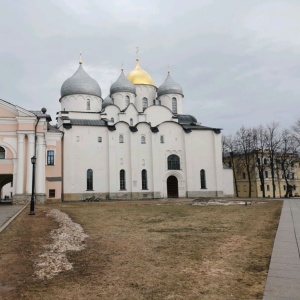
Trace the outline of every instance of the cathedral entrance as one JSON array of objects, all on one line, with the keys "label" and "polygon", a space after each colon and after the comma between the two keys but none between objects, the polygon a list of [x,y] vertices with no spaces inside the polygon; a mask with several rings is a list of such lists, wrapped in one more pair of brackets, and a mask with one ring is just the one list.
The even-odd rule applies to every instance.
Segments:
[{"label": "cathedral entrance", "polygon": [[178,181],[176,177],[174,176],[169,176],[167,180],[167,190],[168,198],[178,198]]}]

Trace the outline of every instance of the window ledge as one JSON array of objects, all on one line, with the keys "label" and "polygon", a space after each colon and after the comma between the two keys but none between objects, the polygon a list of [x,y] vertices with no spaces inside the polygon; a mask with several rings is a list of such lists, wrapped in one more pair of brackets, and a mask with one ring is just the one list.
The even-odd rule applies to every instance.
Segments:
[{"label": "window ledge", "polygon": [[92,189],[88,189],[85,191],[95,191]]}]

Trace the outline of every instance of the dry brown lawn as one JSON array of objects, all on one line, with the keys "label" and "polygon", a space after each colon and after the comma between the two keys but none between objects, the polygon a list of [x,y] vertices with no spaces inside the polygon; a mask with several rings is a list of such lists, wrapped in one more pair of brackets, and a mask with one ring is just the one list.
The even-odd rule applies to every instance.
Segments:
[{"label": "dry brown lawn", "polygon": [[[282,204],[279,200],[263,204],[228,206],[202,206],[163,204],[157,201],[141,201],[139,202],[83,203],[66,203],[36,206],[36,216],[29,216],[25,210],[0,236],[0,299],[7,299],[172,299],[262,299],[263,292],[273,244]],[[53,208],[57,208],[69,215],[73,221],[79,223],[90,237],[86,239],[86,248],[79,252],[68,252],[68,258],[74,265],[74,270],[63,272],[49,280],[39,280],[33,276],[35,259],[44,252],[43,245],[51,243],[50,231],[59,225],[45,214]]]}]

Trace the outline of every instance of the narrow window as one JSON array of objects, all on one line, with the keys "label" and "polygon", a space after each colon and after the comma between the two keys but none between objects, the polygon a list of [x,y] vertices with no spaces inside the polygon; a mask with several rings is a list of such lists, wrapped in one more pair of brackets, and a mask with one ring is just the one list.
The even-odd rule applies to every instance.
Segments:
[{"label": "narrow window", "polygon": [[180,168],[180,160],[179,156],[173,154],[168,157],[168,169],[171,170],[179,170]]},{"label": "narrow window", "polygon": [[55,189],[49,189],[49,198],[55,198]]},{"label": "narrow window", "polygon": [[286,185],[283,185],[283,189],[286,190]]},{"label": "narrow window", "polygon": [[87,190],[93,190],[93,170],[89,169],[87,171]]},{"label": "narrow window", "polygon": [[263,187],[264,186],[260,185],[260,191],[263,191]]},{"label": "narrow window", "polygon": [[146,190],[148,189],[147,184],[147,172],[144,168],[144,171],[143,169],[141,174],[142,178],[142,190]]},{"label": "narrow window", "polygon": [[286,178],[284,177],[284,173],[282,173],[282,179]]},{"label": "narrow window", "polygon": [[133,126],[133,120],[134,119],[130,118],[130,126]]},{"label": "narrow window", "polygon": [[114,118],[112,116],[111,121],[112,122],[114,123]]},{"label": "narrow window", "polygon": [[268,162],[267,158],[264,158],[264,164],[267,164]]},{"label": "narrow window", "polygon": [[267,191],[270,191],[270,187],[271,186],[267,185]]},{"label": "narrow window", "polygon": [[141,144],[146,144],[146,139],[145,135],[142,135],[141,138]]},{"label": "narrow window", "polygon": [[260,158],[257,158],[257,164],[260,165]]},{"label": "narrow window", "polygon": [[5,159],[5,149],[2,147],[0,147],[0,159]]},{"label": "narrow window", "polygon": [[296,185],[295,186],[294,184],[293,189],[296,190]]},{"label": "narrow window", "polygon": [[177,100],[174,96],[172,99],[172,112],[175,114],[177,114]]},{"label": "narrow window", "polygon": [[291,173],[291,179],[295,179],[295,177],[294,173]]},{"label": "narrow window", "polygon": [[130,103],[130,98],[127,94],[125,97],[125,104],[127,107]]},{"label": "narrow window", "polygon": [[246,173],[244,171],[242,174],[243,179],[246,179]]},{"label": "narrow window", "polygon": [[124,143],[124,138],[123,134],[120,134],[119,137],[119,143]]},{"label": "narrow window", "polygon": [[90,110],[90,99],[87,99],[87,110]]},{"label": "narrow window", "polygon": [[265,178],[268,178],[268,171],[265,171]]},{"label": "narrow window", "polygon": [[153,105],[156,105],[156,102],[154,98],[153,103]]},{"label": "narrow window", "polygon": [[144,97],[142,100],[143,112],[148,106],[148,99]]},{"label": "narrow window", "polygon": [[164,143],[164,136],[162,134],[160,137],[160,143]]},{"label": "narrow window", "polygon": [[47,153],[47,165],[54,165],[54,150],[48,150]]},{"label": "narrow window", "polygon": [[126,183],[125,170],[120,170],[120,190],[126,190]]},{"label": "narrow window", "polygon": [[102,137],[98,137],[98,142],[101,143],[102,141]]},{"label": "narrow window", "polygon": [[206,178],[205,171],[203,168],[200,172],[200,179],[201,189],[206,189]]}]

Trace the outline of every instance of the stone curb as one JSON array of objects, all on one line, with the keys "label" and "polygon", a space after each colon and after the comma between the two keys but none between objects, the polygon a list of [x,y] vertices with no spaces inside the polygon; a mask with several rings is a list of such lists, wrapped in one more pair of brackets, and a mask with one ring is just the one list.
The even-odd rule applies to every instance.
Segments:
[{"label": "stone curb", "polygon": [[0,227],[0,235],[1,233],[1,232],[5,230],[16,217],[28,206],[28,204],[26,205],[20,210],[16,213],[7,221]]}]

